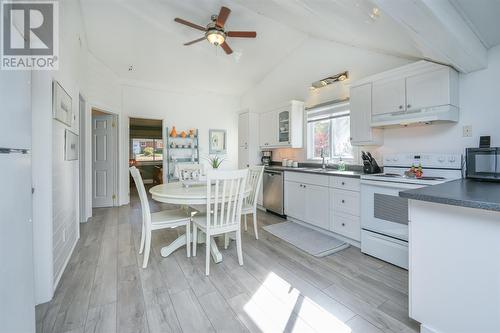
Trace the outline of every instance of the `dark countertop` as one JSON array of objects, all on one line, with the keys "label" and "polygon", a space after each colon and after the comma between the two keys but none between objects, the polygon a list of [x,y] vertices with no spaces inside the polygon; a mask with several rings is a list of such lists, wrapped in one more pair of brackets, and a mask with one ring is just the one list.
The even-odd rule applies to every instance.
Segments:
[{"label": "dark countertop", "polygon": [[344,171],[339,171],[328,167],[325,171],[321,170],[321,166],[315,167],[296,167],[298,168],[290,167],[285,167],[278,165],[272,165],[270,166],[266,166],[265,169],[268,170],[289,171],[294,172],[308,173],[331,176],[339,176],[353,178],[359,178],[364,173],[361,171],[350,170]]},{"label": "dark countertop", "polygon": [[399,193],[400,197],[416,200],[466,207],[488,210],[500,211],[500,183],[488,182],[483,182],[466,179],[460,179],[445,183],[412,190],[403,191]]}]

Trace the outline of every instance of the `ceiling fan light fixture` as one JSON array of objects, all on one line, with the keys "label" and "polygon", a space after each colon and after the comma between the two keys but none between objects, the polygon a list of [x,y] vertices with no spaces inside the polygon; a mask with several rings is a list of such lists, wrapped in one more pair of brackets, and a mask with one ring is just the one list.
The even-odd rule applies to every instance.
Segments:
[{"label": "ceiling fan light fixture", "polygon": [[207,31],[205,36],[210,43],[217,46],[223,44],[225,41],[226,36],[224,32],[216,29],[212,29],[208,31]]}]

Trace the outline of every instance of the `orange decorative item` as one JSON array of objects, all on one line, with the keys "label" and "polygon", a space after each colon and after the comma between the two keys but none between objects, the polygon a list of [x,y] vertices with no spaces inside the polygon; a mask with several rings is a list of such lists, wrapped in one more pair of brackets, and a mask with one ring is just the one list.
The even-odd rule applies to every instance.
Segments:
[{"label": "orange decorative item", "polygon": [[173,126],[171,131],[170,134],[171,137],[177,137],[177,132],[175,126]]},{"label": "orange decorative item", "polygon": [[181,132],[181,137],[184,138],[186,138],[186,132],[184,131]]},{"label": "orange decorative item", "polygon": [[190,138],[194,138],[194,129],[190,129],[189,132],[189,134]]}]

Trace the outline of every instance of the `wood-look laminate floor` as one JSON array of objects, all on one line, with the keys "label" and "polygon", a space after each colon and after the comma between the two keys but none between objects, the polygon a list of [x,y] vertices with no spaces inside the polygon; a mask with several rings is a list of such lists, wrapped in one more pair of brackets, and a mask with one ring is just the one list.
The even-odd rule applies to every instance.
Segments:
[{"label": "wood-look laminate floor", "polygon": [[[197,257],[187,258],[184,247],[167,258],[160,257],[160,248],[175,239],[181,230],[157,231],[153,233],[152,251],[147,269],[141,269],[142,256],[138,254],[141,211],[137,196],[133,194],[131,204],[127,206],[94,210],[94,217],[87,223],[81,225],[81,237],[65,271],[52,301],[36,307],[38,332],[244,332],[351,332],[359,333],[386,332],[418,332],[418,323],[408,318],[408,275],[406,271],[361,253],[358,248],[352,247],[324,258],[316,258],[300,251],[263,230],[261,226],[283,221],[278,217],[262,212],[258,214],[260,240],[255,240],[252,227],[243,233],[244,266],[238,266],[234,241],[227,250],[222,250],[223,262],[218,264],[211,263],[211,276],[204,276],[204,246],[200,246]],[[151,201],[152,211],[170,208]]]}]

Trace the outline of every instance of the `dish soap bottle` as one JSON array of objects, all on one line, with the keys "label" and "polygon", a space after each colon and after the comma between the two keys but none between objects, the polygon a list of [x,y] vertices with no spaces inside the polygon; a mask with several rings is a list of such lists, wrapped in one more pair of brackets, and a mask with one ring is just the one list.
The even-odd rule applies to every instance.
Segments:
[{"label": "dish soap bottle", "polygon": [[346,169],[346,165],[344,161],[343,161],[341,157],[340,158],[338,165],[338,171],[345,171]]}]

